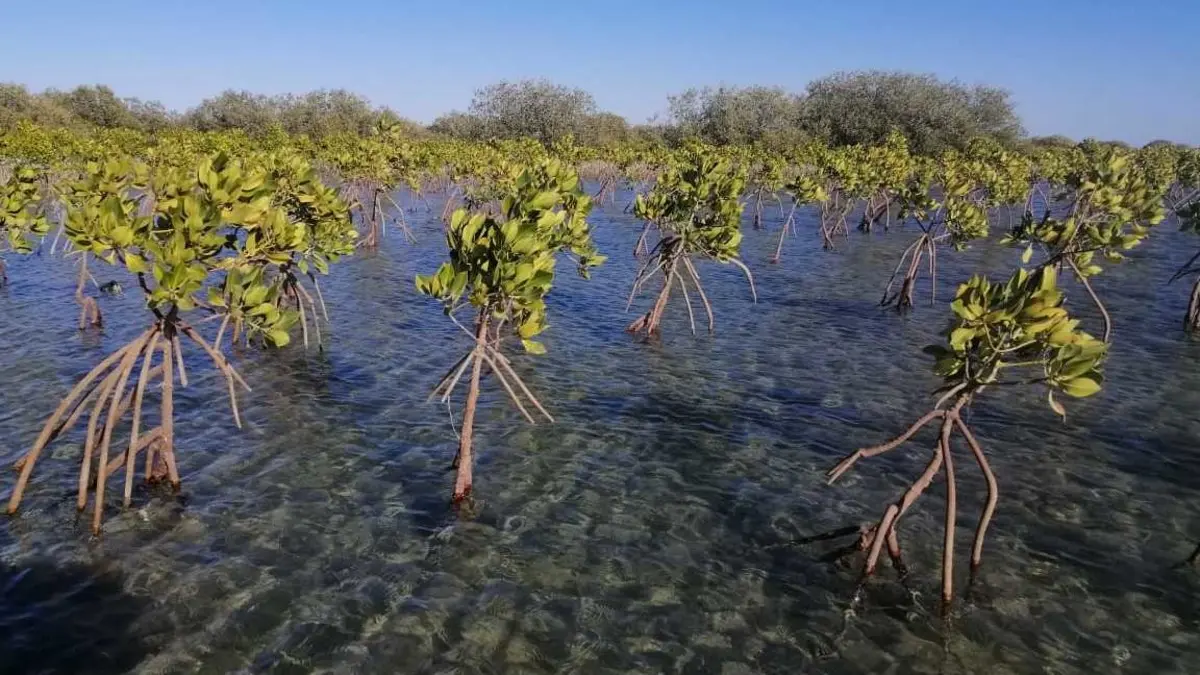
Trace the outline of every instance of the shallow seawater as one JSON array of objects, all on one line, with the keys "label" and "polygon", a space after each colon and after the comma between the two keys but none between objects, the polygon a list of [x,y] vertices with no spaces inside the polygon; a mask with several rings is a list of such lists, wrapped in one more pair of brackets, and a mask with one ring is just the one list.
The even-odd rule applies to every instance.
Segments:
[{"label": "shallow seawater", "polygon": [[[477,424],[476,513],[461,519],[448,506],[455,438],[448,409],[425,398],[470,342],[411,282],[445,256],[436,205],[411,207],[418,244],[391,230],[380,251],[342,261],[322,286],[332,314],[326,350],[238,351],[233,359],[255,391],[243,397],[244,430],[234,429],[219,376],[195,353],[189,354],[191,385],[178,393],[176,429],[184,486],[179,496],[139,489],[128,513],[111,497],[104,535],[93,539],[72,505],[81,438],[61,440],[43,458],[19,516],[0,521],[0,672],[277,673],[1185,673],[1200,662],[1200,570],[1176,569],[1200,537],[1200,346],[1180,330],[1188,287],[1163,283],[1198,243],[1167,225],[1097,283],[1116,321],[1115,348],[1102,394],[1069,406],[1063,424],[1038,392],[991,391],[969,414],[1001,480],[1001,500],[979,577],[967,593],[966,561],[984,484],[964,448],[959,455],[959,603],[946,621],[937,610],[944,490],[935,484],[900,528],[912,574],[903,583],[886,567],[853,604],[860,555],[839,564],[824,559],[843,542],[796,543],[806,537],[877,518],[923,466],[934,439],[928,429],[902,450],[862,463],[837,486],[825,486],[822,473],[846,453],[899,432],[924,411],[936,382],[920,349],[945,325],[954,285],[976,270],[1010,271],[1020,252],[991,245],[941,256],[937,307],[922,287],[918,308],[904,316],[876,307],[884,281],[913,232],[850,236],[835,253],[822,252],[810,213],[776,265],[769,265],[780,217],[769,208],[765,231],[747,227],[743,255],[757,277],[758,304],[737,269],[710,263],[700,269],[716,312],[717,333],[691,336],[682,306],[671,308],[661,344],[638,343],[623,332],[638,224],[621,210],[628,194],[593,217],[596,240],[611,260],[584,282],[564,263],[551,299],[548,355],[513,360],[558,420],[531,427],[489,382]],[[15,461],[73,381],[145,324],[136,292],[100,300],[109,325],[101,336],[76,333],[70,261],[9,258],[10,286],[0,290],[0,462]],[[1079,288],[1069,290],[1075,307],[1094,322]],[[12,474],[0,481],[0,497],[8,499]]]}]

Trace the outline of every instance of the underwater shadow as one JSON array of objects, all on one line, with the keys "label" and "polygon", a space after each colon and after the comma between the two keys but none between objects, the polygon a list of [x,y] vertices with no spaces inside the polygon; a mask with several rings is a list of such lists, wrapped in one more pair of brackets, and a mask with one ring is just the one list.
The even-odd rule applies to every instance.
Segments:
[{"label": "underwater shadow", "polygon": [[49,562],[34,561],[13,566],[0,562],[0,675],[31,675],[66,673],[116,674],[129,672],[148,655],[150,648],[132,629],[150,602],[124,592],[120,574],[77,564],[59,566]]}]

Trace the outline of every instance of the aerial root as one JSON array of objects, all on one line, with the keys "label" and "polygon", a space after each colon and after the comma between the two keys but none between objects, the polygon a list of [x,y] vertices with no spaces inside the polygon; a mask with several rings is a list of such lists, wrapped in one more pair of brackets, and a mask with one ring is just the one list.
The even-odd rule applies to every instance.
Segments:
[{"label": "aerial root", "polygon": [[[627,311],[634,298],[648,280],[656,274],[661,273],[663,278],[662,285],[651,308],[627,326],[626,331],[649,339],[658,335],[661,321],[674,286],[678,285],[684,300],[692,333],[696,334],[695,311],[690,291],[695,289],[706,314],[710,333],[715,332],[715,319],[713,309],[694,264],[678,245],[678,238],[668,238],[659,242],[651,252],[655,256],[643,264],[635,278],[627,303]],[[749,284],[753,302],[757,303],[758,299],[756,286],[753,275],[747,266],[738,258],[730,258],[726,261],[741,269]]]},{"label": "aerial root", "polygon": [[[1110,343],[1112,327],[1112,320],[1105,306],[1096,293],[1089,280],[1082,272],[1071,256],[1067,256],[1066,259],[1077,279],[1083,287],[1098,310],[1100,312],[1103,324],[1103,342]],[[1193,303],[1195,300],[1195,291],[1193,294]]]},{"label": "aerial root", "polygon": [[683,277],[679,275],[676,270],[673,274],[679,286],[684,299],[687,310],[691,332],[694,337],[696,334],[696,329],[695,318],[693,308],[686,284],[684,282]]},{"label": "aerial root", "polygon": [[772,265],[780,262],[785,238],[791,233],[794,237],[795,233],[795,224],[794,215],[798,205],[794,201],[781,229],[777,246],[774,254],[769,261]]},{"label": "aerial root", "polygon": [[478,360],[482,361],[495,376],[518,409],[530,424],[536,424],[538,418],[529,411],[529,405],[548,422],[554,422],[554,418],[547,410],[516,371],[511,362],[497,347],[498,339],[480,343],[456,362],[434,388],[427,400],[431,401],[436,397],[443,403],[448,403],[464,373]]},{"label": "aerial root", "polygon": [[972,549],[971,566],[973,570],[977,569],[981,563],[985,538],[998,501],[999,492],[998,483],[987,459],[980,445],[973,434],[960,417],[956,415],[954,421],[960,432],[966,440],[987,483],[988,493],[986,504],[977,527]]},{"label": "aerial root", "polygon": [[643,335],[648,338],[658,334],[661,321],[672,288],[670,280],[674,274],[673,270],[669,272],[664,272],[665,280],[653,306],[649,311],[628,325],[626,329],[630,333]]},{"label": "aerial root", "polygon": [[214,350],[199,334],[195,329],[185,324],[179,324],[179,330],[181,331],[207,353],[220,372],[224,375],[227,385],[227,391],[235,424],[239,429],[242,427],[237,400],[236,388],[235,383],[243,388],[246,392],[250,392],[251,388],[221,353]]},{"label": "aerial root", "polygon": [[699,277],[698,273],[690,259],[685,256],[682,259],[683,265],[699,295],[706,312],[707,316],[710,334],[715,332],[715,320],[713,310]]}]

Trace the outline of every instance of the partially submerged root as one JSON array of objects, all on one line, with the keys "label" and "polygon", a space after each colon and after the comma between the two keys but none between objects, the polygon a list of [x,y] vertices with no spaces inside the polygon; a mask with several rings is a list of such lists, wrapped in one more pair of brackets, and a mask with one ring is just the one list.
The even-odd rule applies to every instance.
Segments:
[{"label": "partially submerged root", "polygon": [[[927,266],[930,279],[930,304],[936,304],[937,267],[937,245],[938,238],[926,231],[904,251],[886,287],[880,302],[880,306],[894,306],[900,311],[914,306],[915,286],[920,273],[923,259],[927,259]],[[906,269],[898,291],[892,292],[897,280],[900,276],[901,269]]]},{"label": "partially submerged root", "polygon": [[[843,538],[853,535],[854,539],[849,543],[824,555],[819,559],[823,562],[839,562],[856,553],[866,551],[872,548],[878,529],[876,525],[863,524],[856,526],[848,526],[797,540],[793,543],[803,544]],[[893,529],[885,539],[887,550],[893,565],[902,579],[906,576],[908,571],[903,559],[898,539]]]},{"label": "partially submerged root", "polygon": [[530,407],[548,422],[555,420],[518,374],[507,357],[499,350],[501,325],[491,325],[490,310],[485,308],[479,311],[474,334],[475,346],[446,373],[430,394],[430,399],[439,398],[442,403],[449,405],[450,398],[469,367],[471,372],[459,441],[459,447],[451,467],[457,472],[451,501],[456,505],[461,505],[470,500],[473,486],[473,454],[474,425],[484,366],[488,368],[529,423],[536,424],[537,418],[530,411]]},{"label": "partially submerged root", "polygon": [[876,525],[864,531],[859,543],[869,550],[862,572],[864,578],[873,575],[885,544],[893,560],[902,568],[897,530],[899,520],[929,487],[936,476],[944,470],[947,487],[947,500],[944,530],[942,572],[942,596],[944,607],[948,607],[953,597],[954,533],[957,516],[957,487],[951,450],[951,436],[956,427],[967,443],[988,485],[988,498],[976,528],[971,557],[972,574],[980,566],[985,538],[998,500],[998,485],[989,463],[978,442],[961,417],[961,411],[971,398],[969,393],[954,391],[957,397],[949,408],[942,408],[945,397],[928,413],[895,438],[883,444],[860,449],[847,456],[828,472],[829,484],[835,482],[861,459],[877,456],[895,449],[908,440],[921,429],[936,420],[940,422],[939,438],[924,471],[895,502],[886,508]]},{"label": "partially submerged root", "polygon": [[881,220],[885,220],[884,225],[884,232],[890,231],[891,219],[891,200],[885,195],[878,198],[870,198],[867,202],[861,219],[858,228],[862,233],[869,233],[873,231],[873,227],[878,224]]},{"label": "partially submerged root", "polygon": [[[661,273],[663,279],[662,286],[650,310],[636,319],[627,326],[626,331],[649,339],[658,336],[661,322],[673,288],[677,285],[684,299],[689,318],[690,328],[693,335],[697,333],[694,308],[688,286],[696,291],[707,317],[709,333],[715,332],[715,316],[695,265],[683,251],[678,237],[669,236],[661,240],[651,252],[651,257],[639,270],[628,298],[626,311],[632,306],[633,300],[646,283],[657,274]],[[753,300],[757,303],[757,294],[753,276],[745,264],[736,258],[732,258],[727,261],[741,269],[750,284]]]},{"label": "partially submerged root", "polygon": [[[318,350],[323,347],[320,321],[322,316],[326,322],[329,320],[322,297],[319,306],[316,298],[305,288],[298,278],[293,275],[289,274],[283,284],[283,294],[298,311],[303,344],[306,350],[309,346],[310,322]],[[319,298],[320,290],[314,275],[309,274]]]},{"label": "partially submerged root", "polygon": [[834,237],[840,235],[844,237],[849,235],[848,225],[846,220],[855,203],[854,199],[843,199],[841,195],[835,192],[831,199],[821,203],[820,212],[820,221],[823,249],[832,250],[836,248]]},{"label": "partially submerged root", "polygon": [[[20,473],[7,508],[9,514],[17,512],[40,454],[52,442],[72,429],[91,404],[78,483],[77,507],[81,511],[86,508],[90,493],[94,495],[93,532],[100,534],[107,480],[124,467],[125,473],[123,505],[127,507],[131,504],[135,463],[139,453],[146,452],[144,480],[152,482],[166,478],[174,488],[179,488],[180,481],[175,455],[173,427],[173,397],[176,368],[186,386],[179,335],[184,335],[202,347],[227,379],[235,422],[240,425],[233,385],[235,381],[249,389],[223,356],[213,350],[193,328],[176,320],[164,318],[107,357],[80,380],[47,420],[33,446],[14,466]],[[161,409],[157,425],[142,433],[146,391],[155,378],[161,379]],[[132,414],[128,446],[110,460],[110,451],[117,428],[130,410]],[[130,392],[131,376],[140,360],[142,366]]]}]

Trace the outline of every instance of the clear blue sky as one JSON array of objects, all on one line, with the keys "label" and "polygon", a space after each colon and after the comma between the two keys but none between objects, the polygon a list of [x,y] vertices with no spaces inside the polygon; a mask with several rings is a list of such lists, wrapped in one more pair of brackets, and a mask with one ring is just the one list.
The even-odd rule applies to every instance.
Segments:
[{"label": "clear blue sky", "polygon": [[1030,133],[1104,137],[1141,143],[1158,137],[1200,144],[1200,0],[932,0],[926,1],[674,0],[526,1],[253,0],[233,1],[0,0],[0,81],[20,82],[37,90],[103,82],[123,95],[157,100],[181,110],[229,87],[264,93],[301,92],[318,88],[347,88],[421,122],[451,109],[465,109],[475,88],[500,80],[541,77],[590,90],[600,106],[639,122],[666,108],[666,95],[704,84],[769,84],[800,91],[810,79],[842,69],[897,69],[926,72],[1009,88]]}]

